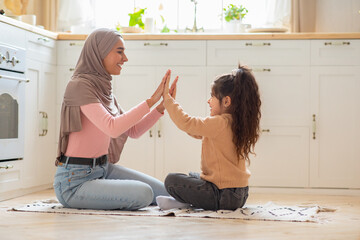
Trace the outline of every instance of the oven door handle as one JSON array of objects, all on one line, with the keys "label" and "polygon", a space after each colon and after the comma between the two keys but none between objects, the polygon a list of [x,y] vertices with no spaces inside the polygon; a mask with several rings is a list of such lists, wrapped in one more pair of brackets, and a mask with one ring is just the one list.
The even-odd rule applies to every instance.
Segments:
[{"label": "oven door handle", "polygon": [[0,75],[0,78],[6,78],[4,79],[14,80],[19,82],[23,82],[27,83],[31,81],[28,79],[21,78],[9,76],[4,75]]}]

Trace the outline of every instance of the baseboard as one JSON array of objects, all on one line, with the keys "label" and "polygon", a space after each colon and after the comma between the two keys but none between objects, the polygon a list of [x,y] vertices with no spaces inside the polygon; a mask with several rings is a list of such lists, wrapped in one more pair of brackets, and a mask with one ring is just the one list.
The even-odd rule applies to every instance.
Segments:
[{"label": "baseboard", "polygon": [[12,191],[1,193],[0,197],[0,201],[8,200],[14,198],[18,197],[32,193],[48,189],[53,187],[51,183],[43,185],[34,187],[22,189]]},{"label": "baseboard", "polygon": [[253,187],[249,186],[249,192],[252,193],[263,193],[270,194],[268,193],[277,194],[300,194],[319,195],[327,195],[348,196],[360,196],[360,189],[346,189],[324,188],[295,188],[273,187]]}]

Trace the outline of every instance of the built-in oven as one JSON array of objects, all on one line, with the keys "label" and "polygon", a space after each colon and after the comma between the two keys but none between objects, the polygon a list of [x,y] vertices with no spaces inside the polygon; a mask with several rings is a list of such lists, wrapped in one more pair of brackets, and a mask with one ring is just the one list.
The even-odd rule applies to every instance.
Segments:
[{"label": "built-in oven", "polygon": [[28,81],[25,76],[26,62],[26,54],[25,49],[13,47],[0,42],[0,161],[12,161],[24,159],[25,109],[25,85]]}]

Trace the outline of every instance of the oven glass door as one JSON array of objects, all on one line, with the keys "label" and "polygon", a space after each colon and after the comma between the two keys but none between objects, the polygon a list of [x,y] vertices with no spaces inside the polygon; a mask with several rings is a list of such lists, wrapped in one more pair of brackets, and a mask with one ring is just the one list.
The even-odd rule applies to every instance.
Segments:
[{"label": "oven glass door", "polygon": [[[14,75],[13,73],[8,73],[2,74],[5,72],[0,70],[0,161],[16,160],[24,158],[24,135],[25,111],[24,107],[25,101],[24,102],[25,94],[25,83],[14,80]],[[16,76],[15,78],[25,78],[22,76],[18,77]]]}]

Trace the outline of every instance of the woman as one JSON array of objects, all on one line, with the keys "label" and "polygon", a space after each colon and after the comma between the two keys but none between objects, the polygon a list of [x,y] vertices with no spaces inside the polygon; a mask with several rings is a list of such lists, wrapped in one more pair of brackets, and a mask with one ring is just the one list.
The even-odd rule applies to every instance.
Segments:
[{"label": "woman", "polygon": [[[159,195],[168,195],[162,182],[154,178],[144,174],[115,164],[119,159],[122,150],[128,136],[135,138],[139,137],[156,123],[163,114],[164,109],[163,101],[150,112],[150,108],[162,97],[165,80],[170,73],[168,69],[161,83],[150,98],[124,113],[118,105],[116,99],[112,94],[111,75],[119,75],[124,63],[128,61],[125,52],[124,42],[120,34],[108,29],[99,29],[91,33],[86,40],[71,80],[68,84],[65,92],[61,112],[60,136],[56,163],[57,167],[54,184],[55,193],[61,204],[70,208],[112,209],[136,210],[155,202],[155,197]],[[175,94],[175,84],[172,89]]]}]

